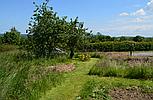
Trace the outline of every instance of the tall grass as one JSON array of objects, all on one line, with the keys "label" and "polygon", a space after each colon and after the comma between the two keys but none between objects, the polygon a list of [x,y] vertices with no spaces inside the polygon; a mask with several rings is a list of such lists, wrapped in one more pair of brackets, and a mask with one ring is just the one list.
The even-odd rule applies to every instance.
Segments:
[{"label": "tall grass", "polygon": [[150,62],[141,62],[133,63],[133,66],[131,63],[129,64],[125,60],[124,64],[122,61],[118,61],[107,59],[103,59],[98,62],[97,63],[94,67],[93,66],[89,72],[89,75],[95,75],[107,77],[121,77],[133,79],[145,79],[145,80],[149,79],[153,79],[153,64]]},{"label": "tall grass", "polygon": [[9,51],[17,50],[18,46],[12,45],[0,45],[0,52],[4,52]]},{"label": "tall grass", "polygon": [[9,100],[38,100],[39,97],[47,90],[60,84],[63,80],[63,75],[59,73],[54,72],[45,70],[45,66],[56,64],[58,62],[63,62],[65,61],[64,57],[62,60],[60,59],[49,60],[43,59],[26,60],[15,60],[19,58],[16,58],[19,52],[15,51],[14,52],[10,52],[0,53],[0,99]]}]

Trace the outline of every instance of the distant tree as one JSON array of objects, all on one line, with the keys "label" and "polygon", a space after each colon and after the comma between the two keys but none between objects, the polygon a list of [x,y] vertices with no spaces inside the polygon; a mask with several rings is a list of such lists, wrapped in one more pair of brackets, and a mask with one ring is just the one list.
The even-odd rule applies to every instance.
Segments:
[{"label": "distant tree", "polygon": [[103,35],[99,32],[97,32],[97,34],[92,36],[92,43],[99,42],[112,41],[114,41],[114,38],[110,37],[112,36]]},{"label": "distant tree", "polygon": [[121,36],[120,39],[120,41],[126,41],[128,39],[124,36]]},{"label": "distant tree", "polygon": [[137,36],[133,38],[133,41],[138,42],[142,42],[144,39],[145,38],[141,36]]},{"label": "distant tree", "polygon": [[21,33],[17,31],[15,27],[14,27],[12,28],[11,28],[10,32],[8,32],[4,33],[3,39],[3,43],[8,44],[14,44],[18,45],[20,42],[20,37],[21,39],[20,34]]}]

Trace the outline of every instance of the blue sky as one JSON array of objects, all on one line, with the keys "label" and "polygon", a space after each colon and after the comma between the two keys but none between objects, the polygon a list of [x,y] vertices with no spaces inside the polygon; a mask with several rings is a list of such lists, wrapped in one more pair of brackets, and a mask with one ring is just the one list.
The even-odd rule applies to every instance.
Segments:
[{"label": "blue sky", "polygon": [[[153,37],[153,0],[50,0],[49,6],[53,7],[55,12],[57,12],[59,16],[68,16],[68,18],[74,18],[78,16],[80,21],[82,21],[85,23],[85,27],[89,28],[89,30],[93,30],[93,33],[100,32],[105,35],[118,36],[134,36],[139,35],[148,37],[149,36]],[[1,0],[0,3],[0,33],[3,33],[7,31],[12,27],[15,26],[20,32],[25,33],[25,31],[28,27],[28,24],[33,13],[34,8],[33,1],[37,1],[35,2],[39,4],[44,1],[42,0]]]}]

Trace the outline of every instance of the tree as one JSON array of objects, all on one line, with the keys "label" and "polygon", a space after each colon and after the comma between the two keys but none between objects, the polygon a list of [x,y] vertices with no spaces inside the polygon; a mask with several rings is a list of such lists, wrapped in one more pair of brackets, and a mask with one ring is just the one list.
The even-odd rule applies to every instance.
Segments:
[{"label": "tree", "polygon": [[70,58],[72,59],[74,55],[74,51],[79,44],[80,46],[81,41],[83,40],[85,35],[85,30],[87,29],[83,28],[83,23],[82,23],[78,21],[78,17],[77,16],[75,20],[70,19],[72,20],[68,23],[67,35],[66,40],[67,38],[67,45],[70,50]]},{"label": "tree", "polygon": [[74,20],[71,19],[70,22],[66,21],[66,17],[61,18],[56,15],[58,14],[54,12],[52,7],[48,7],[47,4],[48,4],[48,0],[46,0],[43,4],[39,6],[34,3],[36,7],[36,8],[29,24],[28,35],[28,42],[27,50],[29,51],[38,57],[49,57],[54,55],[54,51],[58,48],[68,48],[69,51],[70,49],[70,58],[72,58],[74,54],[74,51],[80,43],[80,42],[84,36],[85,30],[83,27],[83,23],[82,23],[78,21],[78,17]]},{"label": "tree", "polygon": [[133,41],[138,42],[142,42],[144,39],[145,38],[141,36],[137,36],[133,38]]},{"label": "tree", "polygon": [[11,28],[10,32],[8,32],[4,33],[3,39],[3,43],[9,44],[13,44],[18,45],[20,42],[20,37],[21,39],[20,34],[21,33],[17,31],[15,27],[14,27],[12,28]]},{"label": "tree", "polygon": [[29,24],[28,34],[28,38],[29,44],[27,50],[34,53],[37,57],[49,57],[53,55],[54,55],[53,52],[59,45],[60,39],[61,41],[60,37],[64,30],[64,26],[66,22],[65,19],[67,18],[65,17],[61,19],[60,19],[55,12],[54,12],[52,7],[48,7],[47,4],[48,4],[48,0],[46,0],[43,4],[39,6],[34,3],[36,8]]}]

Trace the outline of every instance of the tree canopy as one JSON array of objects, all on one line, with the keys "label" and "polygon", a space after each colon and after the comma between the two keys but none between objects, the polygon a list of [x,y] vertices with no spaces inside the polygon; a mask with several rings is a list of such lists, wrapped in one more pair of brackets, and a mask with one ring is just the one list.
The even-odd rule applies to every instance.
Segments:
[{"label": "tree canopy", "polygon": [[56,12],[54,12],[52,7],[48,7],[47,4],[48,4],[48,0],[46,0],[43,4],[39,6],[34,3],[36,8],[29,24],[28,35],[28,41],[29,41],[27,50],[28,50],[33,53],[38,57],[49,57],[54,55],[54,51],[56,48],[60,48],[63,46],[70,49],[71,53],[70,52],[71,58],[74,56],[72,55],[75,49],[78,44],[80,39],[82,38],[85,31],[85,29],[83,29],[83,24],[82,24],[78,21],[78,17],[74,20],[71,19],[70,22],[65,20],[68,17],[59,17]]},{"label": "tree canopy", "polygon": [[16,44],[16,45],[20,44],[20,32],[17,31],[15,27],[14,27],[12,28],[11,28],[10,32],[8,32],[4,33],[4,35],[2,39],[3,43],[8,44]]}]

